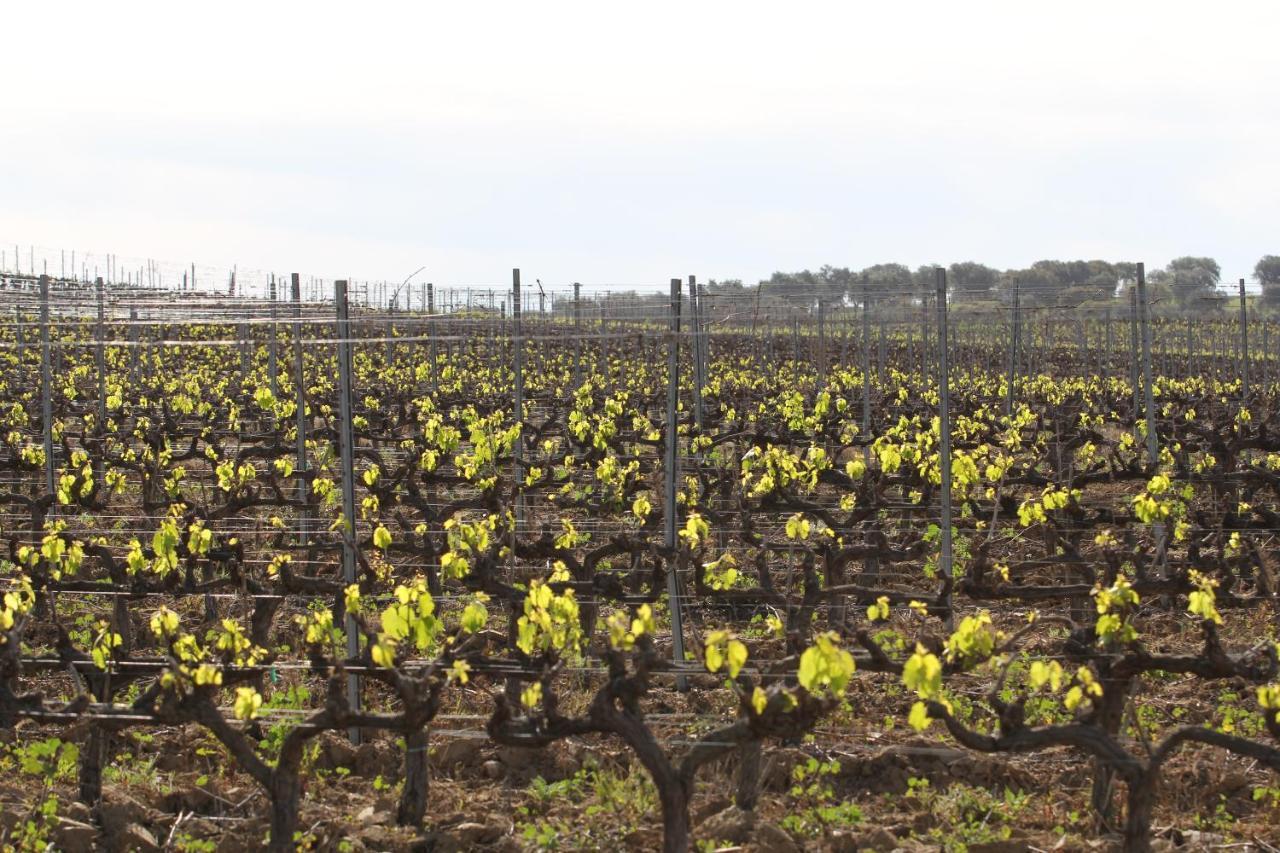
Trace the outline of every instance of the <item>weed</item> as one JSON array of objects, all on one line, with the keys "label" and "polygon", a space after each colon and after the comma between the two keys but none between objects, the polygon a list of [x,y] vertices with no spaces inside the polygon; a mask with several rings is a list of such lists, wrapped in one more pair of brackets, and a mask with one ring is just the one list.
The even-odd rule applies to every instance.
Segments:
[{"label": "weed", "polygon": [[1025,811],[1030,798],[1029,794],[1005,788],[1001,795],[982,788],[956,783],[941,791],[934,790],[926,778],[909,778],[907,797],[914,800],[937,819],[940,824],[928,830],[928,840],[938,844],[946,853],[964,853],[972,845],[1009,840],[1018,817]]},{"label": "weed", "polygon": [[782,819],[781,826],[794,834],[809,838],[819,837],[826,828],[855,826],[863,820],[862,812],[856,804],[838,800],[829,779],[840,771],[839,761],[831,760],[823,762],[811,756],[805,763],[796,765],[792,772],[793,785],[789,793],[796,802],[795,810]]}]

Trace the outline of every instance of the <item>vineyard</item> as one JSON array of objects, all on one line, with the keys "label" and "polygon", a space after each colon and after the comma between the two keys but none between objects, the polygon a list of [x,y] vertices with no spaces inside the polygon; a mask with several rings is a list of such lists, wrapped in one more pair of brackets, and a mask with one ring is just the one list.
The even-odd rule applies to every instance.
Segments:
[{"label": "vineyard", "polygon": [[1109,305],[950,305],[942,271],[935,289],[800,306],[719,294],[678,279],[659,297],[521,288],[518,270],[494,302],[425,287],[397,304],[355,305],[343,280],[304,290],[297,279],[257,298],[35,276],[6,278],[0,291],[0,523],[5,541],[0,637],[0,833],[12,849],[333,850],[424,849],[1062,850],[1280,847],[1280,662],[1277,630],[1280,506],[1280,325],[1245,305],[1188,316],[1150,298],[1140,266],[1135,287]]}]

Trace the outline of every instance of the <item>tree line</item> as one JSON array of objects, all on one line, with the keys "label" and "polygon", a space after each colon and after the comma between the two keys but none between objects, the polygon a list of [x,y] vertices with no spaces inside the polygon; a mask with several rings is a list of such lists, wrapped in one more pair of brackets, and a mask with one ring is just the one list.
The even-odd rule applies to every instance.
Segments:
[{"label": "tree line", "polygon": [[[1023,269],[1002,270],[974,261],[955,262],[946,267],[950,301],[958,303],[1010,300],[1015,290],[1021,302],[1030,306],[1057,305],[1066,308],[1128,298],[1128,289],[1136,283],[1136,263],[1098,260],[1040,260]],[[829,304],[908,303],[934,291],[937,265],[923,265],[913,270],[901,263],[878,263],[859,270],[825,265],[814,271],[778,272],[752,286],[739,280],[710,281],[706,289],[712,294],[741,295],[756,291],[800,306],[823,301]],[[1229,295],[1219,289],[1222,269],[1214,258],[1186,256],[1174,259],[1163,268],[1147,271],[1147,282],[1154,298],[1186,311],[1213,310]],[[1256,263],[1252,278],[1261,285],[1264,305],[1280,309],[1280,255],[1266,255]]]}]

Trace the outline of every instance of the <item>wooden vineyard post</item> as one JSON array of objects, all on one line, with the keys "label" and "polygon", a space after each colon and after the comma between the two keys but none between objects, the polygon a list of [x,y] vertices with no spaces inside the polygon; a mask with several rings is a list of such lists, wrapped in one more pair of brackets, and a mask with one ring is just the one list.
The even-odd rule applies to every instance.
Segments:
[{"label": "wooden vineyard post", "polygon": [[574,297],[573,312],[575,347],[575,387],[580,386],[582,379],[582,321],[581,298],[581,283],[575,282],[573,286]]},{"label": "wooden vineyard post", "polygon": [[278,378],[276,306],[277,298],[277,284],[274,274],[272,274],[269,287],[270,315],[268,342],[268,371],[269,383],[273,396],[278,397],[280,393]]},{"label": "wooden vineyard post", "polygon": [[1141,390],[1139,375],[1138,292],[1136,285],[1130,291],[1130,373],[1133,401],[1134,430],[1136,436],[1137,424],[1137,419],[1141,410],[1140,394]]},{"label": "wooden vineyard post", "polygon": [[385,334],[384,347],[384,362],[389,368],[394,364],[396,352],[394,344],[394,313],[397,306],[398,296],[393,296],[390,302],[385,304],[380,303],[380,307],[387,312],[387,317],[384,330]]},{"label": "wooden vineyard post", "polygon": [[825,317],[826,305],[825,301],[820,299],[817,306],[817,350],[816,354],[817,366],[817,392],[821,392],[826,383],[827,359],[825,332]]},{"label": "wooden vineyard post", "polygon": [[702,393],[702,388],[705,382],[704,367],[700,329],[700,309],[695,276],[689,275],[688,280],[691,328],[692,333],[691,340],[693,348],[693,398],[695,421],[700,433],[702,428],[704,416]]},{"label": "wooden vineyard post", "polygon": [[[679,349],[681,294],[681,279],[673,278],[670,283],[670,330],[668,360],[668,388],[664,453],[664,543],[668,553],[667,587],[673,639],[673,660],[678,667],[684,665],[684,642],[682,620],[682,601],[676,555],[678,519],[677,488],[679,477],[678,433]],[[682,692],[688,689],[687,677],[679,675],[676,681],[677,689]]]},{"label": "wooden vineyard post", "polygon": [[[1140,262],[1137,266],[1137,298],[1141,322],[1142,363],[1147,453],[1151,474],[1155,475],[1159,462],[1159,448],[1155,422],[1155,408],[1151,351],[1151,330],[1149,297],[1146,286],[1144,264]],[[1156,544],[1156,563],[1162,562],[1165,557],[1165,547],[1164,524],[1157,522],[1152,526]]]},{"label": "wooden vineyard post", "polygon": [[[863,476],[870,476],[871,448],[871,368],[870,349],[871,345],[870,326],[870,299],[869,294],[865,289],[861,309],[862,340],[861,353],[861,364],[863,384],[861,430],[861,439],[863,443],[863,459],[866,470]],[[870,554],[864,558],[862,577],[863,583],[871,587],[879,577],[879,561],[876,555]]]},{"label": "wooden vineyard post", "polygon": [[864,293],[861,315],[862,336],[861,357],[861,366],[863,377],[862,422],[861,426],[864,445],[864,456],[869,462],[870,442],[871,405],[870,398],[871,385],[870,370],[870,332],[869,299]]},{"label": "wooden vineyard post", "polygon": [[[522,460],[524,453],[523,429],[524,413],[524,392],[521,291],[520,269],[512,270],[513,282],[512,307],[513,337],[512,335],[514,384],[513,393],[513,415],[517,428],[517,432],[514,447],[513,472],[513,496],[515,508],[516,531],[524,523],[523,479],[524,475]],[[513,531],[513,555],[515,531]]]},{"label": "wooden vineyard post", "polygon": [[302,547],[309,544],[308,523],[308,481],[306,475],[308,469],[306,447],[307,421],[303,351],[303,332],[300,276],[294,272],[291,276],[291,295],[293,303],[293,329],[296,451],[297,495],[299,503],[298,516],[298,542]]},{"label": "wooden vineyard post", "polygon": [[[522,339],[521,282],[520,270],[513,267],[511,296],[512,308],[512,324],[511,329],[512,349],[513,387],[512,395],[513,411],[512,415],[517,427],[516,437],[513,447],[511,496],[514,506],[513,517],[514,521],[508,534],[510,581],[514,583],[518,534],[524,520],[523,485],[523,417],[524,395]],[[506,680],[505,691],[509,700],[518,701],[521,687],[518,679],[510,675]],[[519,608],[513,599],[509,607],[509,618],[512,626],[516,624]],[[505,328],[505,299],[502,314],[496,327],[499,336]],[[496,350],[499,358],[506,347],[498,346]],[[493,295],[490,291],[490,308],[493,303]],[[513,626],[511,636],[516,634]]]},{"label": "wooden vineyard post", "polygon": [[606,310],[606,300],[613,307],[614,301],[608,299],[607,293],[604,297],[595,299],[598,313],[598,326],[600,341],[596,351],[597,370],[604,383],[604,389],[607,394],[612,394],[612,374],[609,356],[609,341],[605,314]]},{"label": "wooden vineyard post", "polygon": [[951,451],[947,313],[947,289],[945,269],[940,267],[936,269],[938,336],[939,427],[940,509],[941,547],[939,570],[943,577],[946,613],[946,631],[951,632],[954,627],[954,614],[952,610],[952,536]]},{"label": "wooden vineyard post", "polygon": [[[107,411],[106,398],[106,383],[105,346],[105,301],[104,284],[101,277],[97,277],[95,281],[97,320],[95,327],[95,366],[97,377],[97,433],[105,439]],[[105,447],[100,446],[95,456],[95,481],[100,484],[104,484],[105,458]]]},{"label": "wooden vineyard post", "polygon": [[1245,285],[1245,278],[1239,278],[1239,285],[1240,335],[1241,357],[1242,399],[1246,405],[1249,397],[1250,385],[1248,330],[1248,316]]},{"label": "wooden vineyard post", "polygon": [[[350,585],[356,583],[357,541],[355,520],[353,406],[351,335],[348,301],[347,281],[338,279],[335,283],[335,299],[337,323],[339,384],[339,427],[340,459],[342,471],[343,533],[342,562],[344,584]],[[355,661],[359,654],[358,630],[354,617],[349,613],[345,613],[344,628],[346,634],[348,659]],[[348,702],[353,711],[360,709],[361,684],[359,676],[349,674],[347,685]],[[359,729],[353,726],[349,731],[350,742],[357,745],[361,740]]]},{"label": "wooden vineyard post", "polygon": [[[703,390],[709,380],[710,348],[711,344],[710,331],[710,321],[707,314],[706,293],[705,287],[695,283],[695,290],[698,296],[697,305],[697,318],[696,339],[699,343],[698,362],[700,369],[700,374],[698,380],[700,399]],[[705,418],[705,404],[701,404],[700,409],[700,416]],[[691,275],[690,280],[695,281]]]},{"label": "wooden vineyard post", "polygon": [[1148,460],[1153,470],[1158,464],[1158,446],[1154,419],[1155,415],[1154,394],[1151,357],[1151,339],[1150,310],[1146,286],[1144,264],[1137,264],[1137,297],[1140,316],[1141,336],[1142,377],[1146,427],[1146,442],[1148,453]]},{"label": "wooden vineyard post", "polygon": [[1011,315],[1010,348],[1008,377],[1006,392],[1006,415],[1011,418],[1012,416],[1016,385],[1020,344],[1021,321],[1020,308],[1020,281],[1015,280],[1014,285]]}]

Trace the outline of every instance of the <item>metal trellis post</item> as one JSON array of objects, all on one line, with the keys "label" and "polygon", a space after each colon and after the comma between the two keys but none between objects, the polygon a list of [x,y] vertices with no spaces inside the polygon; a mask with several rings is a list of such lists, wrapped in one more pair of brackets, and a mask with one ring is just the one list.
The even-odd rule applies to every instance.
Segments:
[{"label": "metal trellis post", "polygon": [[[1153,475],[1157,468],[1159,461],[1159,448],[1155,422],[1155,408],[1151,351],[1151,329],[1149,295],[1146,287],[1144,263],[1137,263],[1137,297],[1141,323],[1142,366],[1146,433],[1146,441],[1149,464]],[[1153,525],[1157,562],[1163,561],[1165,554],[1164,524],[1157,522]]]},{"label": "metal trellis post", "polygon": [[947,295],[946,272],[943,268],[936,268],[938,333],[939,429],[940,505],[941,549],[939,568],[945,586],[946,628],[949,633],[954,627],[954,614],[952,610],[952,540],[951,453],[948,345],[947,320]]},{"label": "metal trellis post", "polygon": [[1006,415],[1011,418],[1014,401],[1020,341],[1021,324],[1020,307],[1020,282],[1015,280],[1014,285],[1012,308],[1009,369],[1006,393]]},{"label": "metal trellis post", "polygon": [[827,359],[825,332],[825,316],[826,306],[825,301],[820,299],[817,308],[817,388],[820,392],[825,386],[826,381]]},{"label": "metal trellis post", "polygon": [[428,333],[430,340],[431,378],[432,376],[433,391],[438,391],[438,345],[435,333],[435,295],[433,283],[428,282],[426,291],[428,322]]},{"label": "metal trellis post", "polygon": [[277,296],[277,284],[274,274],[272,274],[269,287],[270,307],[269,305],[270,317],[268,343],[268,369],[269,383],[273,396],[278,397],[280,393],[278,378],[276,306]]},{"label": "metal trellis post", "polygon": [[[681,667],[684,662],[684,645],[681,595],[675,555],[678,523],[677,484],[679,479],[678,430],[679,346],[681,292],[681,279],[673,278],[670,283],[670,338],[668,358],[668,390],[666,420],[664,473],[665,477],[664,514],[664,542],[669,554],[667,584],[673,643],[673,660]],[[677,689],[683,692],[688,688],[687,677],[677,676]]]},{"label": "metal trellis post", "polygon": [[582,323],[581,300],[581,283],[575,282],[573,286],[574,296],[573,312],[574,316],[574,332],[576,357],[575,362],[575,386],[580,385],[582,377]]},{"label": "metal trellis post", "polygon": [[52,384],[49,303],[49,275],[41,275],[39,279],[40,299],[41,380],[41,395],[43,442],[45,457],[46,492],[54,498],[56,507],[55,478],[55,462],[53,452],[52,423]]},{"label": "metal trellis post", "polygon": [[1248,316],[1244,278],[1239,278],[1239,302],[1241,331],[1240,335],[1242,368],[1241,372],[1242,380],[1242,399],[1247,402],[1249,396],[1250,384],[1248,331]]},{"label": "metal trellis post", "polygon": [[520,270],[517,268],[512,270],[513,282],[512,309],[513,333],[513,370],[514,374],[513,409],[513,417],[517,426],[513,463],[515,514],[517,528],[524,523],[523,483],[524,475],[522,461],[524,453],[523,430],[524,412],[524,393],[521,292]]},{"label": "metal trellis post", "polygon": [[[104,341],[105,331],[105,299],[104,284],[101,277],[97,277],[95,283],[97,310],[97,322],[95,328],[95,367],[97,375],[97,431],[100,436],[106,436],[106,384],[105,345]],[[98,484],[103,484],[105,465],[105,457],[104,448],[100,448],[95,457],[95,479]]]},{"label": "metal trellis post", "polygon": [[301,546],[308,545],[308,497],[306,435],[307,420],[302,337],[303,332],[300,275],[294,272],[291,276],[291,295],[293,303],[294,329],[294,361],[296,456],[297,489],[299,505],[298,514],[298,541]]},{"label": "metal trellis post", "polygon": [[695,276],[689,275],[688,282],[691,326],[692,336],[694,373],[693,378],[693,398],[695,421],[700,432],[702,428],[704,415],[702,395],[702,388],[705,382],[701,335],[700,336],[701,322],[699,300]]},{"label": "metal trellis post", "polygon": [[[348,302],[347,281],[338,279],[334,284],[337,323],[339,383],[339,427],[340,459],[342,468],[343,542],[342,554],[344,583],[348,585],[356,583],[357,545],[357,534],[355,521],[353,408],[351,331]],[[346,633],[348,658],[354,660],[359,656],[359,642],[357,625],[351,613],[345,613],[344,629]],[[347,696],[352,711],[360,708],[360,681],[357,675],[348,675]],[[349,732],[350,741],[359,744],[361,731],[354,727]]]}]

